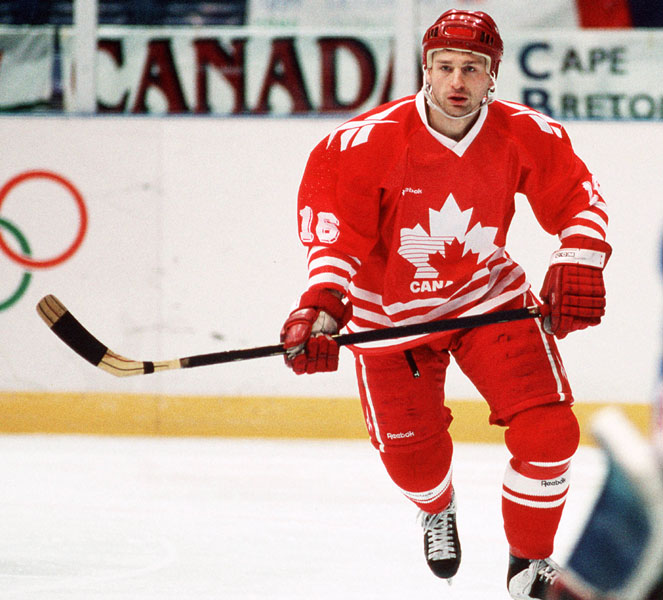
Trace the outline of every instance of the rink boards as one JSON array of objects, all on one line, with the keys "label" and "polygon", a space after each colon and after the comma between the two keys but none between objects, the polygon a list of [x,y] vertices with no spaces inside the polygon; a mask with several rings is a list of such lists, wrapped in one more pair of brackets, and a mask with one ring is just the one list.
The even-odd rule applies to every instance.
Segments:
[{"label": "rink boards", "polygon": [[[156,395],[97,393],[0,393],[0,433],[42,433],[114,435],[250,437],[307,439],[367,439],[359,400],[354,398],[164,396]],[[455,417],[450,429],[457,442],[502,442],[504,428],[488,425],[488,406],[479,400],[446,400]],[[574,410],[580,422],[582,434],[581,443],[591,443],[588,424],[593,414],[608,404],[598,402],[576,404]],[[649,405],[619,403],[620,407],[644,434],[649,430],[650,410]]]},{"label": "rink boards", "polygon": [[[117,117],[112,119],[1,117],[0,121],[0,138],[11,139],[0,167],[2,237],[9,246],[0,257],[0,431],[315,438],[366,438],[351,352],[342,352],[338,372],[298,378],[276,357],[138,377],[114,378],[75,355],[46,327],[34,309],[46,294],[55,294],[100,341],[124,357],[152,361],[277,343],[281,324],[306,282],[306,259],[296,232],[296,200],[301,174],[311,148],[340,123],[341,119],[202,119]],[[660,265],[661,222],[658,158],[663,122],[565,122],[576,149],[599,180],[610,209],[610,241],[614,250],[606,271],[607,311],[601,326],[570,335],[558,343],[582,423],[602,403],[620,404],[645,429],[660,362],[662,309]],[[539,291],[556,239],[543,231],[523,198],[516,198],[517,209],[509,235],[510,255],[524,267],[535,291]],[[457,440],[502,441],[502,430],[487,425],[487,411],[473,385],[452,362],[444,385],[455,415],[454,434]]]}]

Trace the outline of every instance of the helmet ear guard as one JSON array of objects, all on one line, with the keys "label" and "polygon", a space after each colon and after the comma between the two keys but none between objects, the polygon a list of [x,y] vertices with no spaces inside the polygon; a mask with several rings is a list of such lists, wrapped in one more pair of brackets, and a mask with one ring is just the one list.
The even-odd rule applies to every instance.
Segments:
[{"label": "helmet ear guard", "polygon": [[426,71],[431,65],[433,52],[447,49],[468,52],[485,57],[487,72],[495,81],[503,53],[503,42],[496,24],[488,14],[480,11],[468,11],[452,9],[442,14],[432,26],[428,28],[423,38],[423,66]]}]

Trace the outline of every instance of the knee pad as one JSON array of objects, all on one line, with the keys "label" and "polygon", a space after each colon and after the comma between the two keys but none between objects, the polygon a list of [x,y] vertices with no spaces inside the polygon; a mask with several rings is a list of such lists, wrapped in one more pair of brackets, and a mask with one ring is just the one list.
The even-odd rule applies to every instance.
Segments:
[{"label": "knee pad", "polygon": [[553,463],[570,459],[577,449],[580,437],[579,425],[570,405],[561,403],[537,406],[514,415],[507,424],[508,428],[505,433],[505,443],[515,460],[524,462]]},{"label": "knee pad", "polygon": [[381,459],[391,479],[400,489],[405,496],[423,510],[433,513],[442,511],[448,504],[451,498],[452,482],[452,472],[451,465],[453,450],[451,438],[447,431],[423,443],[397,447],[396,450],[381,452]]}]

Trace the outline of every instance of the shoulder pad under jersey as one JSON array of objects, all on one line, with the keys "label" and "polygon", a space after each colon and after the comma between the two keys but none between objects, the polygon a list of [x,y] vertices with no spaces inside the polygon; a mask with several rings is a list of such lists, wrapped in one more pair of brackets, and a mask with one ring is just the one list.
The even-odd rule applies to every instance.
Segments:
[{"label": "shoulder pad under jersey", "polygon": [[360,146],[369,142],[376,142],[381,145],[381,139],[388,139],[393,144],[404,127],[404,120],[409,113],[406,105],[414,105],[414,95],[382,105],[344,123],[331,132],[326,139],[326,148],[337,146],[340,152]]}]

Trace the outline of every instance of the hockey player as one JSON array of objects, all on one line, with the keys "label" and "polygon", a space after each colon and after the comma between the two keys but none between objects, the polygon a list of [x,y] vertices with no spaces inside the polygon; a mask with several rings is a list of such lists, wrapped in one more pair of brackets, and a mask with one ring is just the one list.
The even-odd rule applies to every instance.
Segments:
[{"label": "hockey player", "polygon": [[507,233],[514,213],[514,193],[525,193],[542,229],[559,237],[561,248],[553,254],[540,296],[551,308],[546,318],[353,346],[359,392],[369,435],[395,485],[419,508],[427,563],[436,576],[450,580],[459,569],[461,550],[456,523],[456,500],[452,478],[452,441],[448,429],[453,416],[444,403],[445,374],[452,356],[490,406],[490,423],[505,428],[505,442],[512,456],[506,467],[502,496],[504,528],[510,551],[507,586],[513,599],[541,598],[559,570],[550,557],[569,485],[569,465],[579,440],[579,427],[572,410],[572,394],[554,338],[600,323],[606,298],[602,272],[611,252],[606,238],[607,210],[593,175],[576,155],[562,125],[524,105],[493,99],[504,46],[493,18],[482,12],[451,10],[442,14],[423,36],[424,87],[416,94],[378,107],[341,125],[318,144],[309,157],[298,195],[299,237],[308,250],[308,285],[282,328],[281,339],[288,351],[285,362],[298,374],[332,371],[338,368],[338,347],[330,336],[344,326],[352,332],[521,307],[537,302],[522,268],[506,252]]}]

